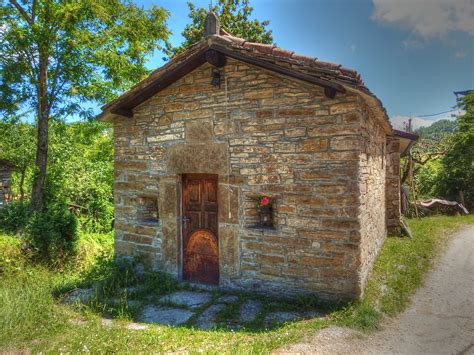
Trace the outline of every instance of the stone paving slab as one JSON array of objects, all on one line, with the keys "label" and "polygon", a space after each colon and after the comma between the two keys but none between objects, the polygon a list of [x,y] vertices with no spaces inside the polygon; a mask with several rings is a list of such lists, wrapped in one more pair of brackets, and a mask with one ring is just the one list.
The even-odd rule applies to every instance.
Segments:
[{"label": "stone paving slab", "polygon": [[[196,326],[200,329],[210,329],[216,326],[216,315],[231,304],[239,301],[239,296],[230,294],[223,294],[213,301],[212,293],[205,291],[179,291],[158,298],[161,304],[150,304],[145,306],[138,318],[139,322],[177,326],[185,323],[195,314],[195,310],[206,305],[210,304],[196,320]],[[319,317],[325,317],[325,314],[315,311],[277,311],[279,306],[275,305],[276,310],[265,315],[262,326],[267,327],[275,324]],[[262,309],[263,305],[261,300],[248,299],[240,305],[238,320],[228,321],[228,329],[238,329],[255,320]],[[78,289],[72,291],[62,299],[62,303],[87,303],[95,296],[96,288]],[[137,323],[129,323],[124,327],[137,330],[147,329],[149,325]],[[138,300],[127,300],[128,307],[140,307],[143,303]],[[110,328],[113,324],[112,320],[103,318],[102,325]],[[123,300],[112,298],[106,301],[117,306]],[[135,292],[132,287],[128,292]]]},{"label": "stone paving slab", "polygon": [[184,323],[189,320],[194,313],[188,310],[183,309],[160,306],[149,305],[145,306],[139,318],[140,322],[150,323],[154,323],[166,325],[179,325]]},{"label": "stone paving slab", "polygon": [[216,326],[215,319],[217,315],[220,311],[226,307],[224,304],[215,304],[213,305],[212,305],[203,312],[198,318],[196,324],[199,329],[203,329],[205,330],[210,329]]},{"label": "stone paving slab", "polygon": [[61,302],[64,303],[88,303],[95,295],[95,290],[94,288],[90,288],[88,289],[78,289],[74,290],[68,294],[63,298]]},{"label": "stone paving slab", "polygon": [[170,303],[178,305],[187,307],[191,309],[195,309],[200,307],[208,303],[213,299],[211,293],[207,292],[182,291],[178,291],[160,298],[159,301],[163,303]]},{"label": "stone paving slab", "polygon": [[238,302],[239,297],[234,295],[223,295],[219,297],[218,298],[216,302],[221,303],[227,303],[225,304],[235,303],[237,300]]},{"label": "stone paving slab", "polygon": [[239,323],[247,323],[255,320],[262,307],[262,302],[257,300],[246,300],[241,306],[240,310]]},{"label": "stone paving slab", "polygon": [[143,324],[132,322],[125,325],[125,328],[131,330],[144,330],[148,329],[148,325],[144,324]]},{"label": "stone paving slab", "polygon": [[108,318],[102,318],[101,321],[102,326],[107,327],[111,327],[113,324],[113,320]]}]

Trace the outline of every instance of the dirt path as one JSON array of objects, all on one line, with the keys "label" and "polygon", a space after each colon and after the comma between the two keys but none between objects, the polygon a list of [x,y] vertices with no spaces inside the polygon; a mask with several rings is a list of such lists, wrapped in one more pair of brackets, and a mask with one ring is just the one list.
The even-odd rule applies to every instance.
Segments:
[{"label": "dirt path", "polygon": [[352,330],[343,328],[329,328],[320,332],[306,342],[293,345],[280,351],[286,353],[343,354],[474,354],[474,226],[470,226],[456,233],[450,241],[447,251],[439,258],[434,267],[427,276],[423,285],[412,298],[410,305],[400,316],[385,323],[383,329],[369,337]]}]

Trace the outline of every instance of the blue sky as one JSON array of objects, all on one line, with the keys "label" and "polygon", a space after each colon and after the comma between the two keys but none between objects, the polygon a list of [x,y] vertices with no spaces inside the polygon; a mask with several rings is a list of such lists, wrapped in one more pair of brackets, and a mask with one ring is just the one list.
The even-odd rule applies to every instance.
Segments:
[{"label": "blue sky", "polygon": [[[357,70],[369,88],[381,99],[389,114],[395,122],[404,120],[404,116],[416,116],[443,112],[451,109],[456,103],[453,91],[474,89],[474,0],[253,0],[254,18],[270,20],[269,28],[273,30],[274,40],[278,46],[328,61],[332,61]],[[177,45],[182,41],[181,32],[188,21],[188,9],[185,0],[135,0],[138,4],[148,7],[153,3],[166,9],[171,13],[168,24],[173,34],[171,41]],[[162,65],[162,54],[158,53],[149,60],[148,66],[153,69]],[[417,122],[426,125],[432,121],[450,116],[446,114],[427,118],[415,118]],[[194,0],[195,5],[207,8],[210,1]]]}]

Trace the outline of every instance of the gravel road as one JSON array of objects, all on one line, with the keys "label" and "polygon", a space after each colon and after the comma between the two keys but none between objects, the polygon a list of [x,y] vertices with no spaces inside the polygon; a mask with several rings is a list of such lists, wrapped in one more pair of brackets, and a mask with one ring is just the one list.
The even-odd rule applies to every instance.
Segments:
[{"label": "gravel road", "polygon": [[444,254],[440,257],[425,279],[424,284],[414,295],[408,308],[399,316],[384,323],[382,330],[371,335],[367,336],[353,330],[333,327],[322,330],[304,343],[295,344],[276,352],[281,353],[344,354],[474,354],[474,224],[459,231],[450,239],[448,247]]}]

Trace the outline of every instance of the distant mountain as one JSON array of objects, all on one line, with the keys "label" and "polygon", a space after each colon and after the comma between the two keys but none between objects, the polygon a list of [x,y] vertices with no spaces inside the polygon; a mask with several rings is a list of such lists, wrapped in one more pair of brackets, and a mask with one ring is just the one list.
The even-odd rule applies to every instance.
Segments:
[{"label": "distant mountain", "polygon": [[421,127],[415,130],[415,131],[421,138],[425,138],[438,140],[439,139],[447,134],[452,134],[457,129],[457,125],[456,121],[444,119],[435,122],[427,127]]}]

